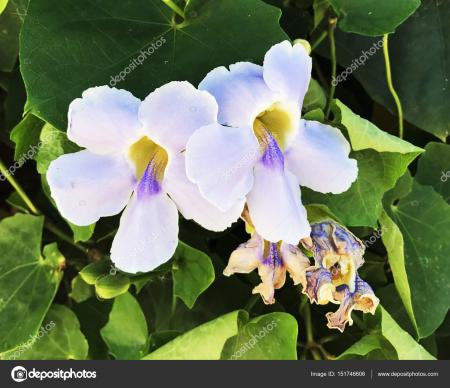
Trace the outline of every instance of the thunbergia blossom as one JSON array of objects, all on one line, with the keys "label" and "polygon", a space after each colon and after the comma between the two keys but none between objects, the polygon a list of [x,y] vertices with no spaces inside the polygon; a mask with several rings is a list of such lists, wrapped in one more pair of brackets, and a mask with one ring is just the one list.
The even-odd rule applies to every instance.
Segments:
[{"label": "thunbergia blossom", "polygon": [[218,122],[201,127],[189,139],[186,149],[186,169],[189,179],[198,185],[200,191],[206,199],[223,211],[231,209],[238,203],[247,203],[251,218],[259,235],[265,240],[296,245],[300,239],[309,236],[310,230],[305,209],[301,202],[300,185],[324,193],[340,193],[346,191],[357,177],[357,162],[349,157],[350,145],[338,129],[315,121],[301,120],[301,107],[311,79],[311,58],[303,45],[284,42],[272,46],[265,56],[263,66],[247,62],[241,62],[231,65],[229,69],[221,67],[212,70],[199,85],[199,89],[207,91],[215,97],[219,105]]},{"label": "thunbergia blossom", "polygon": [[311,238],[302,240],[303,245],[314,253],[315,266],[308,269],[306,275],[306,286],[303,291],[309,297],[310,301],[320,304],[335,303],[341,305],[335,313],[327,312],[328,327],[337,329],[343,332],[347,323],[352,326],[351,314],[352,310],[374,313],[379,303],[379,299],[375,295],[370,285],[361,279],[357,271],[364,263],[363,255],[365,250],[365,244],[345,228],[333,221],[324,221],[311,225]]},{"label": "thunbergia blossom", "polygon": [[249,273],[257,268],[261,279],[261,283],[253,289],[252,294],[258,294],[259,292],[265,304],[273,304],[275,301],[274,294],[276,289],[283,287],[286,279],[286,272],[289,272],[294,284],[302,284],[304,288],[306,285],[306,269],[311,266],[308,258],[302,253],[298,247],[284,242],[275,243],[264,240],[258,233],[254,232],[250,240],[240,245],[231,255],[227,266],[224,271],[224,275],[229,276],[235,273]]},{"label": "thunbergia blossom", "polygon": [[225,229],[240,216],[243,204],[236,204],[222,212],[201,196],[196,185],[188,180],[185,171],[184,148],[189,137],[197,128],[216,122],[218,109],[215,99],[205,91],[199,91],[187,82],[172,82],[155,90],[142,102],[127,91],[104,86],[90,88],[70,104],[68,116],[69,123],[67,134],[69,139],[85,149],[78,152],[61,156],[52,162],[48,170],[47,177],[52,196],[62,215],[72,223],[82,226],[92,224],[102,217],[116,215],[125,208],[120,220],[120,225],[112,244],[111,258],[117,268],[130,273],[150,271],[171,258],[178,244],[178,210],[186,219],[193,219],[206,228],[217,231]]}]

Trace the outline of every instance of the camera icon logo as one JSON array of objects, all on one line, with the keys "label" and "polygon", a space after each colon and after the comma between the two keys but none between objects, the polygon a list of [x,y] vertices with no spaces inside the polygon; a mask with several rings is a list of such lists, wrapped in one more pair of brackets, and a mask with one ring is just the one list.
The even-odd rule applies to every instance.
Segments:
[{"label": "camera icon logo", "polygon": [[13,368],[11,372],[11,376],[14,381],[19,382],[25,381],[27,378],[27,371],[24,367],[20,366],[17,366]]}]

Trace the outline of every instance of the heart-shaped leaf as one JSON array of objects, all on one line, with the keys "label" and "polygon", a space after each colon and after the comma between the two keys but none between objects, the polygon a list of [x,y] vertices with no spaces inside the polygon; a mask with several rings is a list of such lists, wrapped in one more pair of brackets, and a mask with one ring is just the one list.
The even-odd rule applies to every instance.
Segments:
[{"label": "heart-shaped leaf", "polygon": [[[67,128],[67,112],[70,101],[81,96],[82,91],[90,87],[107,84],[129,90],[140,98],[144,98],[157,87],[172,80],[187,80],[196,84],[213,68],[245,60],[261,62],[264,54],[271,45],[287,38],[278,23],[281,11],[258,0],[237,1],[233,0],[190,0],[185,10],[185,20],[181,21],[169,7],[159,0],[103,0],[94,3],[88,0],[35,0],[30,3],[21,36],[20,56],[21,68],[28,94],[27,109],[61,130]],[[246,33],[241,33],[244,25]]]}]

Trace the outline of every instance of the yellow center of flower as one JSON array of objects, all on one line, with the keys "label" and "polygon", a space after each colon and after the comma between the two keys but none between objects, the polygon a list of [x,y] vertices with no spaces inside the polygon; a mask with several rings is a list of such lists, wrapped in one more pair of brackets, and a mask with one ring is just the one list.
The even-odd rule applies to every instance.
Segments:
[{"label": "yellow center of flower", "polygon": [[147,137],[144,136],[130,147],[129,152],[129,157],[135,166],[136,176],[138,180],[142,177],[149,163],[152,162],[154,166],[154,172],[158,180],[162,181],[163,175],[168,162],[168,155],[165,149]]},{"label": "yellow center of flower", "polygon": [[338,286],[343,284],[347,285],[352,289],[356,272],[354,263],[351,257],[344,255],[339,255],[331,254],[326,256],[323,260],[323,266],[327,268],[331,272],[333,285]]},{"label": "yellow center of flower", "polygon": [[284,149],[288,135],[292,133],[295,127],[293,115],[287,110],[283,108],[281,104],[275,103],[269,108],[257,116],[253,124],[253,130],[260,144],[265,144],[267,141],[267,130],[272,135],[281,149]]}]

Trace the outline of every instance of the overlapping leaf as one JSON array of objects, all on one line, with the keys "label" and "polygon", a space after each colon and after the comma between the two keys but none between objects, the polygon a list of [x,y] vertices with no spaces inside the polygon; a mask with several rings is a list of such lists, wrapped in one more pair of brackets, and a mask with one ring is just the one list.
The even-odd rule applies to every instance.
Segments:
[{"label": "overlapping leaf", "polygon": [[5,219],[0,224],[0,277],[2,286],[0,288],[0,331],[2,335],[0,339],[0,353],[14,349],[29,339],[29,335],[35,335],[39,328],[53,300],[62,277],[61,269],[64,264],[64,258],[59,251],[56,244],[46,245],[41,256],[41,240],[43,225],[43,218],[29,215],[18,214]]},{"label": "overlapping leaf", "polygon": [[[65,0],[37,0],[31,2],[21,36],[21,68],[28,94],[27,109],[59,129],[65,130],[68,104],[88,87],[107,84],[122,72],[124,80],[117,82],[117,87],[129,90],[139,97],[144,98],[155,88],[172,80],[187,80],[197,84],[212,68],[244,60],[261,62],[264,54],[271,45],[287,38],[278,23],[280,11],[258,0],[235,1],[231,0],[190,0],[185,10],[186,18],[182,23],[161,0],[130,0],[124,1],[104,0],[96,3],[86,0],[77,1]],[[149,49],[156,41],[158,46],[143,58],[141,51]],[[140,55],[141,63],[130,70],[130,63]],[[245,33],[241,32],[245,25]]]},{"label": "overlapping leaf", "polygon": [[354,113],[340,101],[336,100],[334,107],[336,122],[343,126],[348,134],[352,148],[356,152],[351,155],[356,159],[358,164],[358,178],[346,192],[336,195],[320,194],[305,190],[305,198],[312,203],[321,203],[327,205],[332,212],[348,226],[370,226],[375,227],[382,210],[382,205],[381,201],[384,193],[393,187],[398,179],[402,176],[413,159],[422,152],[422,149],[389,134],[379,129],[373,124]]},{"label": "overlapping leaf", "polygon": [[347,32],[352,32],[370,36],[376,36],[394,32],[397,27],[415,11],[420,4],[420,0],[398,0],[394,1],[388,0],[328,0],[341,18],[339,25],[341,29]]}]

